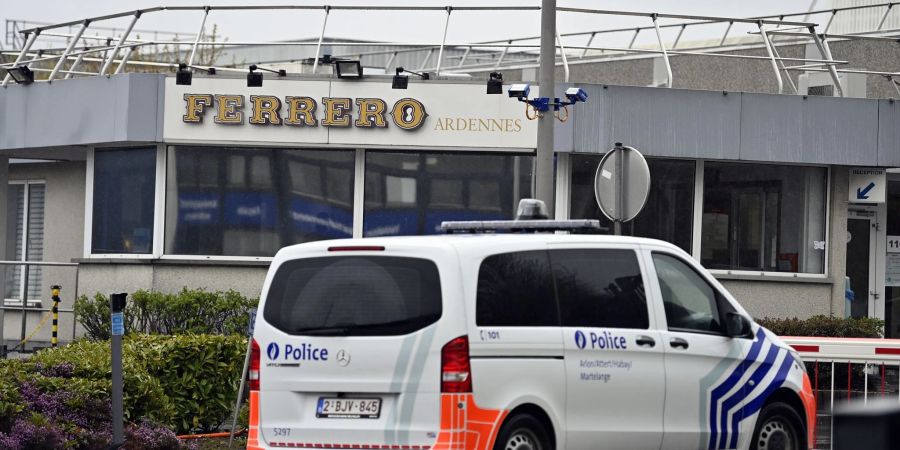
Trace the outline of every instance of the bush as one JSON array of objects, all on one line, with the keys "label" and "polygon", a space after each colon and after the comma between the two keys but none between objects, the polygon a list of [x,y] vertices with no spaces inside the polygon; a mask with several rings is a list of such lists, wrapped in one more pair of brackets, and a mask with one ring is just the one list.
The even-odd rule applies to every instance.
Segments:
[{"label": "bush", "polygon": [[795,318],[787,319],[777,319],[767,318],[756,321],[761,325],[767,328],[779,336],[828,337],[882,338],[885,323],[883,320],[874,318],[851,318],[847,319],[840,317],[817,315],[804,320]]},{"label": "bush", "polygon": [[[245,334],[248,326],[249,312],[257,306],[258,300],[248,298],[233,290],[222,292],[208,292],[201,289],[193,290],[185,288],[175,294],[169,294],[140,290],[130,295],[125,311],[125,322],[127,331],[149,334]],[[98,293],[92,298],[83,295],[76,300],[74,306],[76,320],[85,328],[88,339],[105,340],[110,338],[110,313],[108,296]]]},{"label": "bush", "polygon": [[[124,404],[126,419],[133,423],[128,427],[126,448],[140,450],[174,449],[183,448],[172,444],[176,432],[211,431],[231,417],[247,340],[240,336],[195,335],[169,336],[126,335],[123,345]],[[106,448],[110,438],[110,402],[111,376],[109,342],[81,340],[64,347],[40,351],[30,359],[0,361],[0,448],[22,449],[59,448],[84,450]]]}]

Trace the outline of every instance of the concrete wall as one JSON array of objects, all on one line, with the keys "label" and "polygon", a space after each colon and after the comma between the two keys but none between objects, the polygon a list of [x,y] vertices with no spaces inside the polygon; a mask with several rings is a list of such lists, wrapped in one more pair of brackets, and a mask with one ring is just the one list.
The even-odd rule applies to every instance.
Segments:
[{"label": "concrete wall", "polygon": [[147,289],[162,292],[173,293],[185,288],[201,288],[211,291],[235,290],[250,298],[259,298],[268,265],[243,266],[227,265],[211,265],[194,262],[187,264],[164,261],[150,262],[123,262],[107,261],[105,262],[83,262],[80,267],[79,284],[84,286],[83,293],[91,295],[97,292],[105,293],[118,292],[133,292],[140,289]]},{"label": "concrete wall", "polygon": [[[42,180],[46,181],[45,192],[44,246],[43,261],[67,263],[82,256],[84,235],[85,163],[81,161],[59,162],[16,164],[9,166],[9,180]],[[72,267],[42,267],[42,308],[49,308],[52,304],[49,299],[51,285],[57,284],[62,286],[60,311],[59,334],[61,340],[71,340],[74,323],[73,316],[66,310],[71,310],[76,296],[76,269]],[[21,313],[9,312],[6,316],[4,326],[5,339],[18,339],[21,335]],[[26,316],[26,332],[30,333],[39,322],[41,317],[39,313],[31,312]],[[50,341],[50,325],[49,321],[33,339],[40,341]],[[0,184],[6,187],[6,181]],[[7,199],[4,191],[3,200]]]},{"label": "concrete wall", "polygon": [[829,315],[831,308],[832,282],[828,281],[819,283],[735,280],[721,279],[720,281],[751,315],[756,318],[781,318],[796,317],[801,319],[820,314]]}]

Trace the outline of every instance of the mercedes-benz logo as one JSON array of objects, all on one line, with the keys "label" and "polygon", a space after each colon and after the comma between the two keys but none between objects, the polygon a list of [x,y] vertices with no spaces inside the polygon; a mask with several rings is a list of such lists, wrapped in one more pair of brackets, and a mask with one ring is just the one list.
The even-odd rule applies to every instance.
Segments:
[{"label": "mercedes-benz logo", "polygon": [[347,366],[350,362],[350,356],[348,352],[342,349],[343,350],[339,350],[336,356],[337,361],[340,366]]}]

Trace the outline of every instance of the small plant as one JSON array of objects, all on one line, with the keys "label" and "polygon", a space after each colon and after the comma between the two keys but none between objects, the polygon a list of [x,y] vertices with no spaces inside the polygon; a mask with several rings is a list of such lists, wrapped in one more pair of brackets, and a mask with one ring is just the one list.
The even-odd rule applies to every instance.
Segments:
[{"label": "small plant", "polygon": [[827,337],[881,338],[883,334],[885,324],[884,320],[873,318],[848,318],[820,315],[804,319],[793,318],[785,319],[775,319],[771,318],[757,319],[758,323],[780,336]]}]

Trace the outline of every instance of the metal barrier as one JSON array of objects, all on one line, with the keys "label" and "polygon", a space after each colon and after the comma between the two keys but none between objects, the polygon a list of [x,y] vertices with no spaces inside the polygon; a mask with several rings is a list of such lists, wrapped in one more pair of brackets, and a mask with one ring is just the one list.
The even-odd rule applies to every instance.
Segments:
[{"label": "metal barrier", "polygon": [[796,337],[782,337],[783,340],[798,352],[806,364],[815,395],[818,409],[817,432],[818,439],[817,448],[827,449],[831,447],[832,412],[836,401],[857,400],[867,403],[871,399],[890,397],[900,403],[900,340],[884,339]]},{"label": "metal barrier", "polygon": [[[28,353],[27,343],[42,327],[53,313],[55,323],[59,313],[72,314],[72,327],[71,340],[75,340],[76,330],[73,308],[58,308],[58,304],[52,300],[52,295],[58,296],[58,290],[52,290],[48,283],[47,290],[46,302],[29,298],[29,284],[33,267],[69,267],[74,268],[74,275],[72,293],[73,303],[78,294],[78,276],[79,264],[73,263],[34,261],[0,261],[0,268],[5,266],[22,267],[21,280],[25,287],[20,291],[21,299],[12,299],[21,301],[20,305],[7,306],[5,298],[0,306],[0,357],[5,357],[9,351],[15,350],[19,353]],[[7,311],[17,312],[21,314],[21,335],[11,350],[7,348],[5,336],[5,318]],[[28,336],[28,316],[32,316],[36,313],[39,317],[44,316],[43,320],[35,330]],[[52,284],[56,287],[61,284],[58,280],[53,280]]]}]

